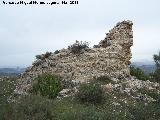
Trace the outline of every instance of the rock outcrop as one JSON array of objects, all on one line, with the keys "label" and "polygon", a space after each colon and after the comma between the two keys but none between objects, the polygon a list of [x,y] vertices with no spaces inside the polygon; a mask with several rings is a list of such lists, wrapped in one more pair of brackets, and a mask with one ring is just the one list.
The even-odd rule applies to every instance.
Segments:
[{"label": "rock outcrop", "polygon": [[119,23],[112,29],[106,35],[105,39],[101,41],[100,42],[96,47],[83,49],[81,53],[77,55],[78,54],[73,54],[70,49],[63,49],[56,53],[48,53],[37,56],[38,59],[35,61],[31,67],[27,68],[25,72],[24,72],[19,80],[19,84],[18,84],[16,89],[15,92],[19,94],[26,93],[32,86],[32,85],[34,78],[43,73],[48,73],[55,74],[60,76],[64,79],[68,81],[81,82],[85,82],[89,80],[92,80],[98,77],[105,76],[109,77],[110,78],[118,78],[116,79],[128,77],[130,76],[130,72],[129,67],[131,56],[131,50],[130,48],[133,44],[133,36],[132,25],[133,25],[131,21],[124,21]]}]

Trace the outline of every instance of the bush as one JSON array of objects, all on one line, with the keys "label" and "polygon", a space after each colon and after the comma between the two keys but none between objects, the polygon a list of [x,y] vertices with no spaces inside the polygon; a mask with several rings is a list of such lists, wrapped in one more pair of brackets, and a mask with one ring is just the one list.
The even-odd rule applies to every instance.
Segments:
[{"label": "bush", "polygon": [[139,104],[138,102],[136,106],[130,105],[129,107],[129,111],[132,115],[133,116],[133,120],[159,120],[160,118],[160,109],[159,104],[155,103],[149,103],[148,105],[144,105],[146,104],[140,102]]},{"label": "bush", "polygon": [[149,80],[151,78],[143,72],[144,71],[139,68],[135,68],[134,66],[130,66],[130,72],[131,76],[135,76],[137,79],[144,80]]},{"label": "bush", "polygon": [[53,53],[56,54],[60,53],[59,52],[59,50],[57,50]]},{"label": "bush", "polygon": [[19,99],[17,103],[11,103],[7,106],[6,107],[6,111],[5,111],[3,119],[6,120],[53,120],[54,116],[53,117],[53,112],[52,107],[55,107],[53,106],[52,106],[51,101],[48,100],[39,96],[24,96],[22,97],[21,95],[20,101]]},{"label": "bush", "polygon": [[89,46],[87,42],[84,42],[84,43],[81,41],[82,42],[76,41],[76,43],[72,44],[74,45],[68,46],[69,51],[70,49],[71,51],[71,53],[76,54],[80,54],[82,49],[89,48]]},{"label": "bush", "polygon": [[0,77],[0,120],[1,120],[5,119],[3,118],[6,108],[6,107],[8,103],[8,98],[10,98],[10,97],[13,93],[16,87],[16,84],[17,80],[16,82],[17,77]]},{"label": "bush", "polygon": [[40,60],[44,60],[44,59],[49,57],[50,55],[51,57],[52,52],[47,52],[44,54],[40,55],[36,55],[36,59]]},{"label": "bush", "polygon": [[152,78],[153,76],[153,81],[158,82],[160,83],[160,68],[157,68],[153,74],[153,75]]},{"label": "bush", "polygon": [[41,74],[43,75],[39,75],[35,80],[35,83],[33,85],[33,89],[32,87],[31,93],[43,95],[41,96],[47,96],[49,98],[55,98],[61,90],[62,88],[60,82],[60,77],[54,75],[48,74]]},{"label": "bush", "polygon": [[6,103],[7,103],[8,96],[9,97],[10,97],[14,91],[16,87],[16,84],[17,80],[16,82],[17,77],[4,77],[0,78],[0,107],[1,109],[1,104]]},{"label": "bush", "polygon": [[103,91],[100,85],[100,84],[93,83],[89,83],[87,84],[81,84],[79,88],[79,90],[76,96],[79,101],[83,103],[87,102],[86,103],[98,104],[103,102],[104,96]]},{"label": "bush", "polygon": [[95,80],[92,82],[98,83],[102,85],[108,84],[111,83],[115,83],[107,76],[101,76],[93,79]]},{"label": "bush", "polygon": [[153,72],[151,76],[152,76],[152,80],[155,82],[159,82],[160,84],[160,51],[158,54],[154,54],[153,57],[155,63],[155,67],[156,67],[154,74]]},{"label": "bush", "polygon": [[47,52],[44,54],[44,58],[49,58],[47,57],[51,56],[52,52]]},{"label": "bush", "polygon": [[43,61],[39,59],[32,63],[33,66],[38,66],[42,64],[43,62]]},{"label": "bush", "polygon": [[[76,108],[71,109],[68,111],[66,111],[58,117],[60,118],[58,119],[63,120],[106,120],[106,116],[105,112],[103,112],[96,110],[96,107],[90,106],[79,106]],[[85,108],[82,108],[83,107]]]},{"label": "bush", "polygon": [[98,45],[94,45],[93,48],[99,48],[99,46]]},{"label": "bush", "polygon": [[42,60],[43,59],[42,55],[36,55],[36,57],[35,55],[36,59],[38,59]]},{"label": "bush", "polygon": [[155,63],[157,68],[160,68],[160,51],[158,54],[154,54],[153,57]]}]

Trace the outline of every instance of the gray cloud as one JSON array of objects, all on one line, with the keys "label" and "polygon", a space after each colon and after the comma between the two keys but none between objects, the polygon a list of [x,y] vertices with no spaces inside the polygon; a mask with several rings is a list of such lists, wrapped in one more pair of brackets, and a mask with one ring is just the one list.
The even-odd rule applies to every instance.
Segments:
[{"label": "gray cloud", "polygon": [[160,29],[160,11],[159,7],[160,1],[158,0],[146,1],[148,0],[123,0],[119,1],[115,0],[87,0],[79,0],[79,5],[66,5],[44,6],[22,6],[11,6],[7,5],[7,6],[0,4],[0,55],[1,57],[0,62],[0,66],[27,66],[31,64],[36,54],[40,54],[47,51],[52,51],[66,47],[72,43],[76,40],[88,41],[91,45],[98,44],[99,41],[105,37],[105,32],[107,32],[118,22],[127,19],[134,21],[134,45],[132,48],[133,56],[132,60],[152,60],[152,55],[157,52],[158,52],[160,43],[160,35],[159,37]]}]

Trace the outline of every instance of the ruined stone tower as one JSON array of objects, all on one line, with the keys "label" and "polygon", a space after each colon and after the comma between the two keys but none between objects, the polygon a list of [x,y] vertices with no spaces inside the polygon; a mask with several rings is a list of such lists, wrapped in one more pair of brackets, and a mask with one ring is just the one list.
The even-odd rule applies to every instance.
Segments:
[{"label": "ruined stone tower", "polygon": [[112,78],[119,78],[128,77],[130,76],[130,72],[129,67],[131,56],[131,50],[130,48],[133,44],[133,34],[132,27],[133,23],[130,21],[123,21],[119,23],[118,22],[116,26],[107,33],[105,39],[101,41],[100,42],[97,46],[96,48],[89,48],[85,49],[83,53],[78,55],[78,56],[74,54],[68,49],[62,49],[58,54],[52,53],[51,53],[49,57],[43,57],[46,55],[42,54],[40,57],[44,59],[37,59],[33,64],[31,67],[27,68],[26,72],[23,73],[19,81],[19,85],[17,87],[15,91],[20,94],[26,92],[31,88],[34,78],[38,76],[39,74],[46,73],[56,74],[62,77],[63,79],[71,81],[76,81],[85,82],[89,80],[92,80],[97,77],[106,76]]}]

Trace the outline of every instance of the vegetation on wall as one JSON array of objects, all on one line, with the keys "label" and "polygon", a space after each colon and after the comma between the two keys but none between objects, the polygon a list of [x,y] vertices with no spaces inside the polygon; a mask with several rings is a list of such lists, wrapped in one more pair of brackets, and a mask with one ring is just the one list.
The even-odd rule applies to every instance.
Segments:
[{"label": "vegetation on wall", "polygon": [[76,43],[72,44],[74,45],[68,46],[68,49],[72,52],[70,53],[76,54],[80,54],[83,49],[89,48],[89,44],[87,42],[77,41],[76,39]]}]

